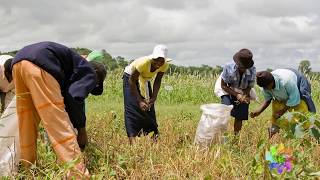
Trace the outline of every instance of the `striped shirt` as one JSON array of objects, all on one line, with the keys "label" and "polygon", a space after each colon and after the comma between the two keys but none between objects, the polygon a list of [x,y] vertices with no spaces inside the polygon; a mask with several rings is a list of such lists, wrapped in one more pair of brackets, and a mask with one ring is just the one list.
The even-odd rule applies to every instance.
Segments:
[{"label": "striped shirt", "polygon": [[228,84],[228,86],[235,88],[238,88],[243,90],[248,88],[249,87],[253,87],[255,83],[256,69],[254,66],[248,69],[243,73],[242,77],[240,77],[240,73],[238,67],[235,62],[232,62],[227,64],[223,67],[223,71],[221,77],[224,82]]}]

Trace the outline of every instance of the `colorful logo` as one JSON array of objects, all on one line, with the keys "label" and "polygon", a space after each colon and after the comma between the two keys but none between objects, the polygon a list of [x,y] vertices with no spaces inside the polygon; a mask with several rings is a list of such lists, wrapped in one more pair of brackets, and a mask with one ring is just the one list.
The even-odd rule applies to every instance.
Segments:
[{"label": "colorful logo", "polygon": [[270,147],[270,151],[267,151],[266,154],[266,159],[269,163],[269,166],[270,170],[276,169],[279,174],[281,174],[284,172],[289,172],[292,170],[293,162],[293,158],[292,153],[293,155],[292,149],[288,148],[285,148],[283,144],[278,144],[280,145],[272,146]]}]

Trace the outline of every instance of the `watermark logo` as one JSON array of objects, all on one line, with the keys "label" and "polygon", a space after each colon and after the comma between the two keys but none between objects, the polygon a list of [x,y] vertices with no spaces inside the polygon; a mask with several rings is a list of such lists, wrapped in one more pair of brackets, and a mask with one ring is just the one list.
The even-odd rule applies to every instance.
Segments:
[{"label": "watermark logo", "polygon": [[292,170],[293,166],[293,155],[292,149],[288,148],[285,148],[283,144],[278,144],[280,145],[271,146],[269,151],[266,152],[266,159],[269,163],[269,166],[270,170],[276,169],[279,174],[281,174],[285,172],[289,172]]}]

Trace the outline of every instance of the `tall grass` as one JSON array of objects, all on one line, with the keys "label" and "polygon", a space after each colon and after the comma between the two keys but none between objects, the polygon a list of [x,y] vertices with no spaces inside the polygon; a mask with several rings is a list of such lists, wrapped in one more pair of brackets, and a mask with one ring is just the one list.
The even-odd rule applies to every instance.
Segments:
[{"label": "tall grass", "polygon": [[[245,121],[238,146],[229,142],[222,145],[215,144],[208,150],[202,150],[192,144],[201,113],[199,106],[205,103],[220,102],[213,94],[213,86],[216,77],[205,77],[177,74],[164,77],[156,106],[156,110],[160,133],[160,137],[157,143],[153,143],[149,137],[140,137],[134,145],[129,145],[124,127],[122,81],[122,72],[118,71],[110,73],[105,83],[106,89],[102,96],[90,96],[87,101],[87,127],[89,139],[89,144],[85,151],[87,166],[94,179],[259,179],[264,178],[264,171],[255,169],[252,165],[252,161],[258,152],[257,145],[259,141],[263,140],[267,141],[267,128],[269,124],[270,110],[266,111],[258,118]],[[54,154],[49,146],[39,140],[38,164],[29,170],[21,170],[17,177],[24,178],[49,179],[62,177],[66,166],[58,166]],[[320,167],[320,148],[316,146],[309,155],[310,163],[316,167]],[[312,79],[313,96],[319,108],[320,83],[318,79]],[[279,142],[286,141],[280,135],[271,142]],[[232,140],[232,120],[229,127],[228,136]],[[252,103],[252,108],[256,107],[258,103]],[[258,93],[262,99],[261,94],[257,88]]]}]

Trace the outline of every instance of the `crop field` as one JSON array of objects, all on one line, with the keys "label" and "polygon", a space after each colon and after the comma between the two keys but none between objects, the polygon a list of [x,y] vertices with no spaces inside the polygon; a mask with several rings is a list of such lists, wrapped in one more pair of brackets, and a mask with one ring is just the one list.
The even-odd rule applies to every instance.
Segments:
[{"label": "crop field", "polygon": [[[208,149],[202,149],[194,145],[194,137],[201,114],[200,105],[210,103],[219,103],[220,101],[213,93],[213,88],[216,77],[212,76],[202,77],[194,75],[182,75],[176,74],[164,77],[156,105],[156,111],[160,134],[159,140],[155,144],[148,136],[139,138],[135,144],[129,145],[125,130],[122,89],[122,72],[114,71],[109,74],[105,83],[106,89],[102,96],[90,96],[87,100],[86,108],[87,114],[87,127],[89,143],[85,151],[86,163],[93,179],[219,179],[257,179],[288,178],[313,179],[320,174],[320,147],[315,137],[304,136],[304,139],[291,138],[283,131],[271,140],[268,140],[267,129],[270,125],[271,107],[258,117],[245,122],[240,135],[238,144],[233,142],[233,120],[230,120],[227,135],[227,141],[223,144],[214,144]],[[65,176],[66,170],[72,167],[72,163],[63,165],[56,164],[56,158],[49,144],[39,138],[38,147],[38,162],[30,169],[20,169],[16,178],[39,179],[53,179]],[[264,159],[264,153],[271,145],[282,144],[293,149],[294,160],[292,171],[280,174],[269,170]],[[311,77],[314,101],[319,110],[320,107],[320,83],[319,78]],[[257,107],[259,102],[251,102],[250,109]],[[261,103],[263,99],[260,90],[256,87]]]}]

